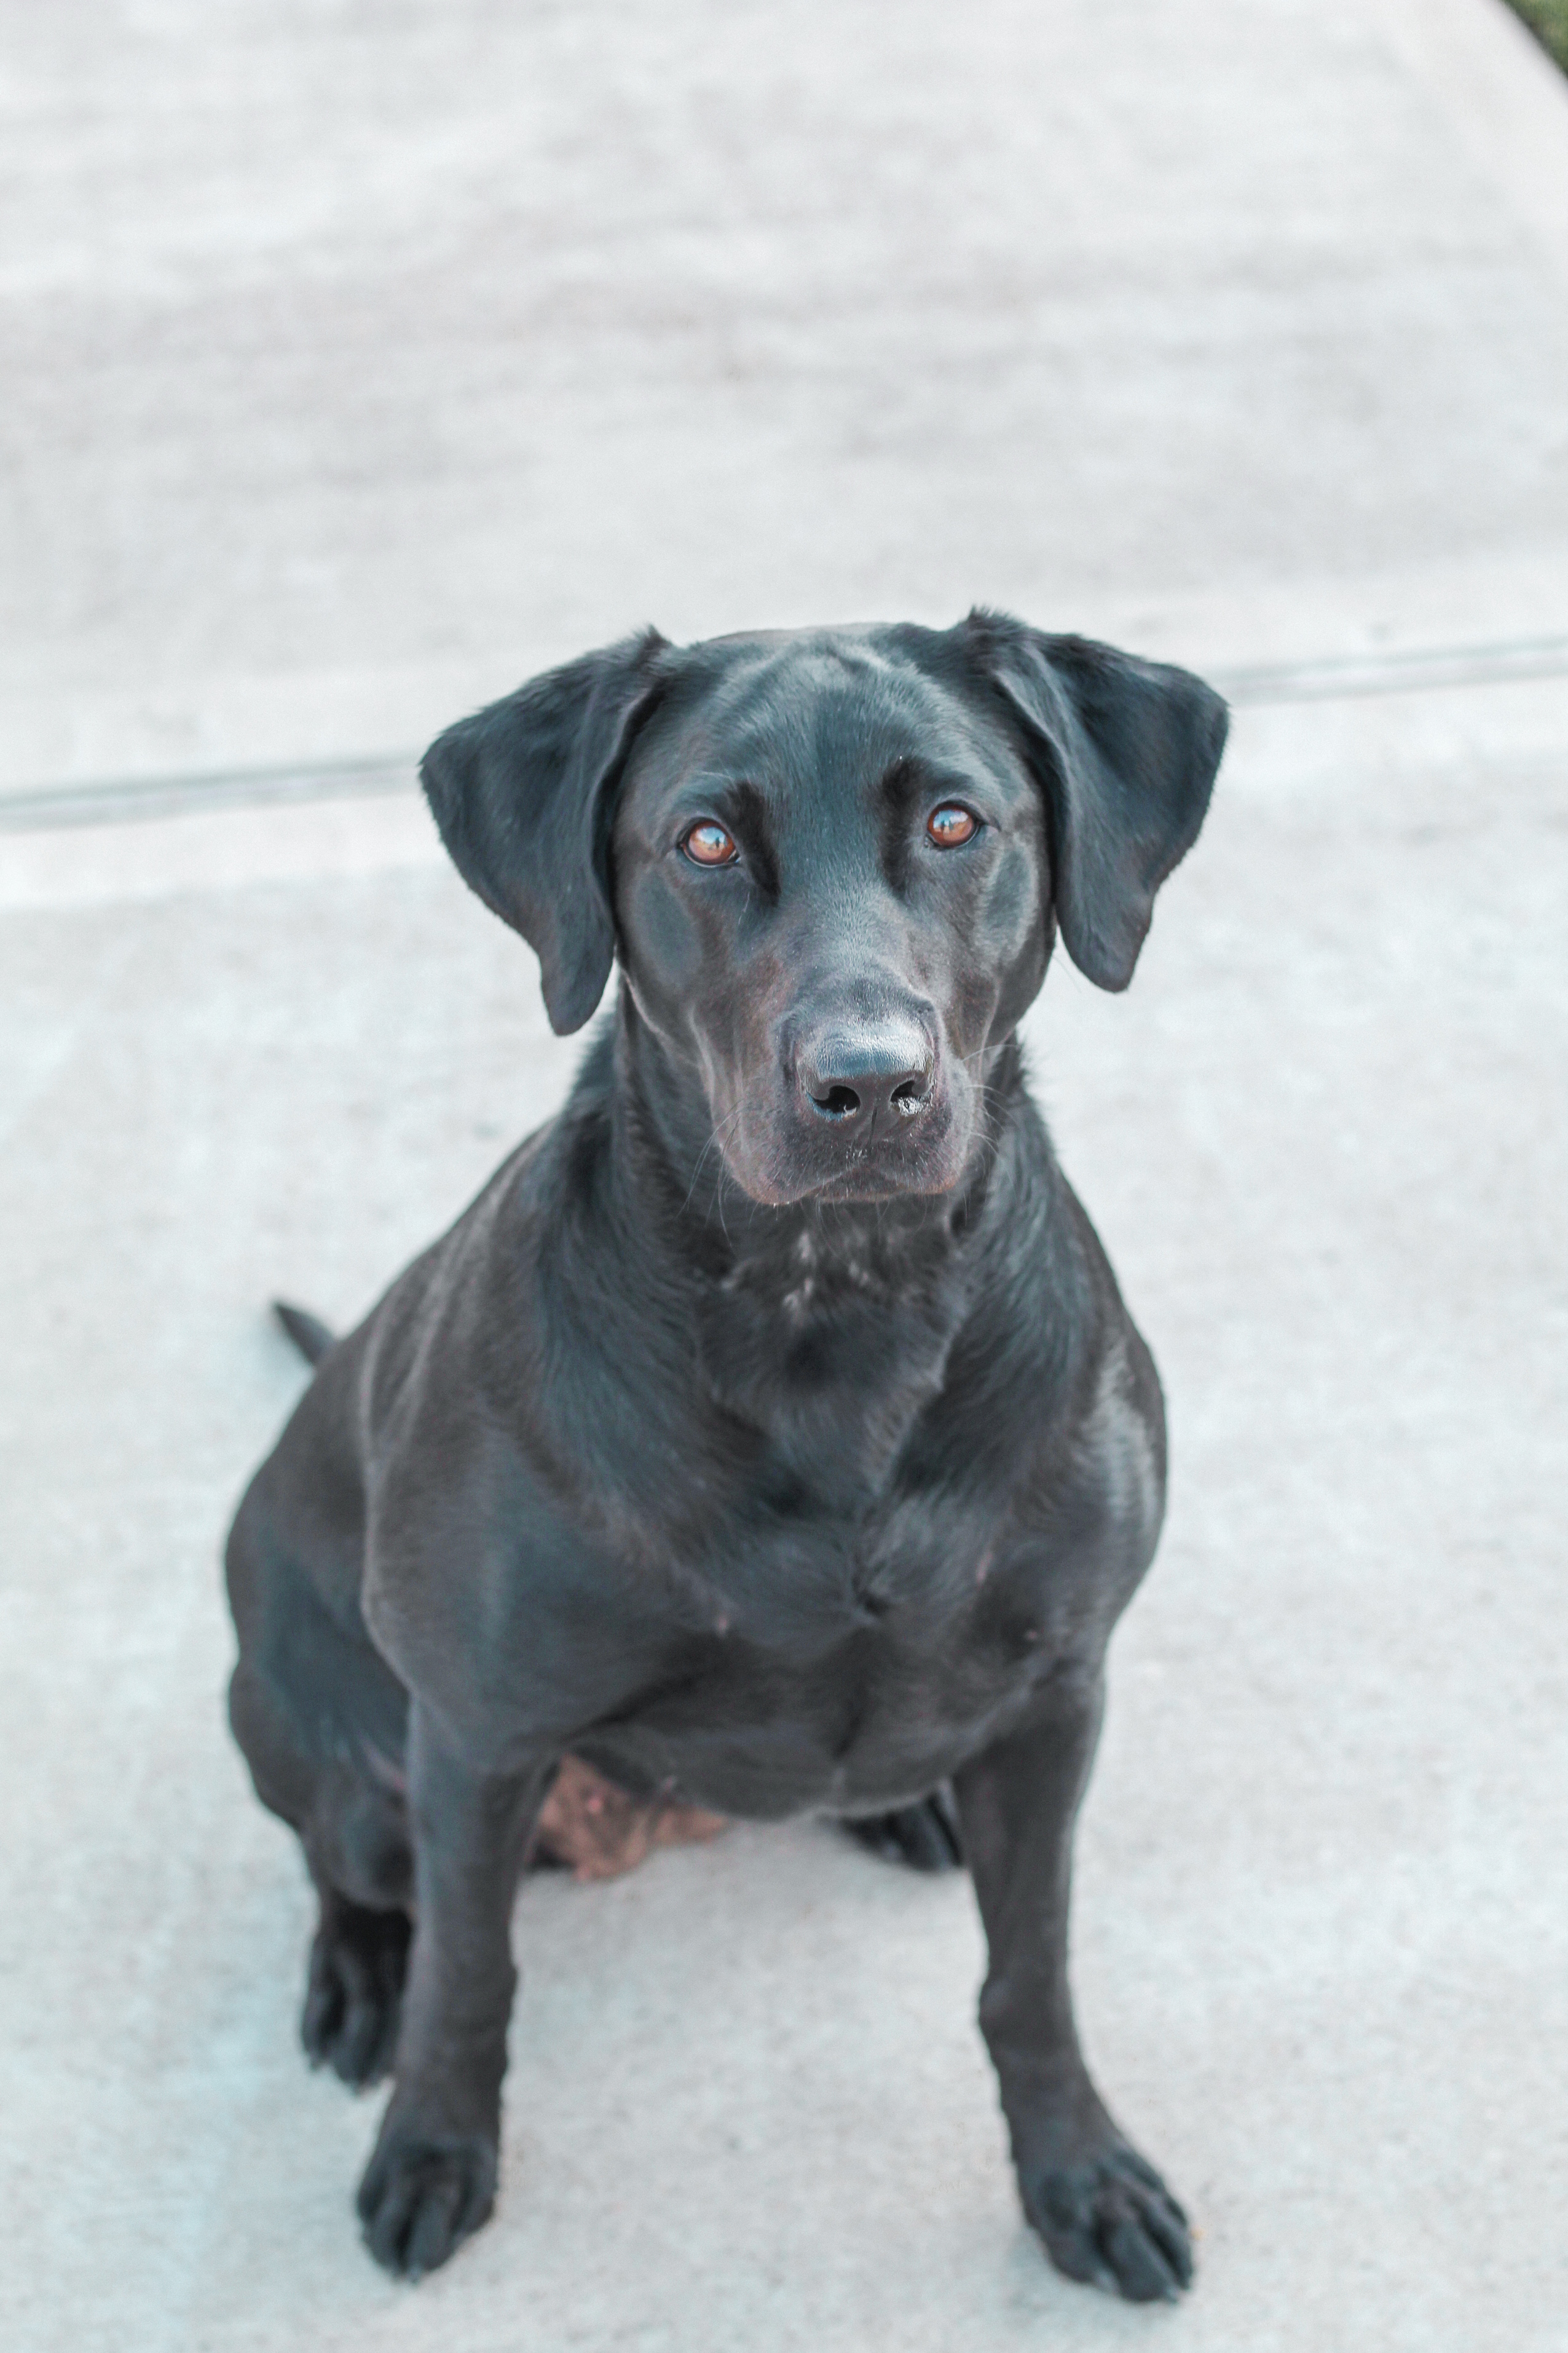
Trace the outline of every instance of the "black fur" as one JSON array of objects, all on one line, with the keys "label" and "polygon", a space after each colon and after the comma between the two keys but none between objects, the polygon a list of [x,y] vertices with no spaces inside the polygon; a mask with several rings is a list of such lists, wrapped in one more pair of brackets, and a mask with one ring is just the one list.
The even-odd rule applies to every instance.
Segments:
[{"label": "black fur", "polygon": [[313,1366],[319,1364],[333,1343],[334,1335],[322,1321],[310,1312],[279,1300],[273,1303],[273,1313],[281,1328],[308,1363]]},{"label": "black fur", "polygon": [[[312,2054],[368,2081],[395,2044],[395,2087],[360,2201],[371,2252],[409,2276],[438,2263],[490,2211],[510,2001],[511,1899],[537,1809],[568,1749],[623,1786],[764,1820],[826,1807],[924,1862],[968,1859],[991,1951],[981,2021],[996,2065],[1026,2211],[1061,2269],[1140,2299],[1175,2294],[1192,2272],[1181,2211],[1106,2113],[1079,2053],[1065,1967],[1071,1834],[1099,1725],[1106,1641],[1152,1556],[1163,1506],[1165,1433],[1156,1374],[1024,1086],[1015,1027],[1040,985],[1058,921],[1069,952],[1104,987],[1130,977],[1157,886],[1197,834],[1224,739],[1224,705],[1187,675],[984,614],[946,633],[898,626],[668,646],[651,634],[562,669],[442,737],[425,767],[437,819],[465,876],[539,951],[551,1018],[564,1030],[588,1018],[618,949],[623,984],[563,1113],[514,1153],[463,1219],[329,1352],[236,1519],[227,1562],[240,1648],[231,1713],[263,1799],[298,1829],[323,1901],[306,2030]],[[729,830],[734,862],[702,868],[682,848],[698,819]],[[938,847],[925,818],[956,801],[977,821],[962,847]]]}]

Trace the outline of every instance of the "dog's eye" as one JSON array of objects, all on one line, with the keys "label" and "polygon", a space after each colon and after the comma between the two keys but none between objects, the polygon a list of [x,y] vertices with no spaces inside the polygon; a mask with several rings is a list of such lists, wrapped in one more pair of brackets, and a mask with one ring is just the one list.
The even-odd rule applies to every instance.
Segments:
[{"label": "dog's eye", "polygon": [[968,809],[958,804],[942,804],[931,813],[926,822],[926,831],[933,844],[942,849],[956,848],[970,840],[978,829],[978,821]]},{"label": "dog's eye", "polygon": [[725,828],[713,820],[700,820],[692,826],[684,838],[682,846],[687,856],[699,864],[710,867],[722,866],[734,862],[738,856],[737,845]]}]

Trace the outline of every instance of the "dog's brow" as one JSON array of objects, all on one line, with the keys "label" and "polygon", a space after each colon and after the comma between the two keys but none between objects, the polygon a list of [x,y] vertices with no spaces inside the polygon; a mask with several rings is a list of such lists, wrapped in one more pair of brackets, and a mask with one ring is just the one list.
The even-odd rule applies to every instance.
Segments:
[{"label": "dog's brow", "polygon": [[973,795],[976,782],[967,772],[948,761],[933,762],[921,753],[904,753],[894,758],[883,769],[876,790],[885,807],[905,814],[911,803],[928,795],[964,797]]},{"label": "dog's brow", "polygon": [[728,783],[721,797],[723,813],[729,818],[760,889],[769,899],[776,899],[779,889],[778,866],[767,797],[755,782],[743,778]]},{"label": "dog's brow", "polygon": [[883,770],[877,787],[881,826],[881,859],[884,871],[894,890],[901,892],[908,881],[910,867],[910,819],[912,804],[930,788],[925,764],[913,754],[902,754],[894,758]]},{"label": "dog's brow", "polygon": [[914,754],[900,754],[885,767],[879,782],[879,791],[885,803],[901,812],[927,783],[925,765]]}]

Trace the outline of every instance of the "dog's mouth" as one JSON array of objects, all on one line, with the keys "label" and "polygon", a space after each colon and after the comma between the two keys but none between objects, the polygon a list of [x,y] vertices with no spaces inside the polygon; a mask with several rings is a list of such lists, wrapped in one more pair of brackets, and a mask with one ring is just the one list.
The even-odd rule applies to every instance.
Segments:
[{"label": "dog's mouth", "polygon": [[972,1122],[959,1114],[945,1089],[922,1100],[918,1116],[892,1113],[866,1131],[856,1134],[854,1118],[811,1105],[808,1125],[796,1103],[771,1101],[755,1115],[732,1120],[719,1144],[728,1174],[745,1194],[762,1205],[781,1208],[807,1200],[827,1203],[871,1202],[949,1193],[959,1183],[968,1162]]},{"label": "dog's mouth", "polygon": [[956,1178],[936,1184],[911,1182],[909,1172],[891,1168],[869,1156],[857,1165],[833,1173],[805,1187],[795,1198],[837,1202],[868,1201],[946,1191]]}]

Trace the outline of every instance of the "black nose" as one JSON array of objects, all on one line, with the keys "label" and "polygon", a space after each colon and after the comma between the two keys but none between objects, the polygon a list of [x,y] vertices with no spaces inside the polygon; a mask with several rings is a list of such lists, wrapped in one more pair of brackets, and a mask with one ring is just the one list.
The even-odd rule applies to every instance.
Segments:
[{"label": "black nose", "polygon": [[814,1039],[800,1057],[799,1072],[803,1088],[818,1116],[846,1125],[858,1122],[868,1125],[883,1107],[905,1120],[922,1112],[931,1095],[934,1059],[929,1039],[918,1028],[901,1026],[873,1030],[832,1030]]}]

